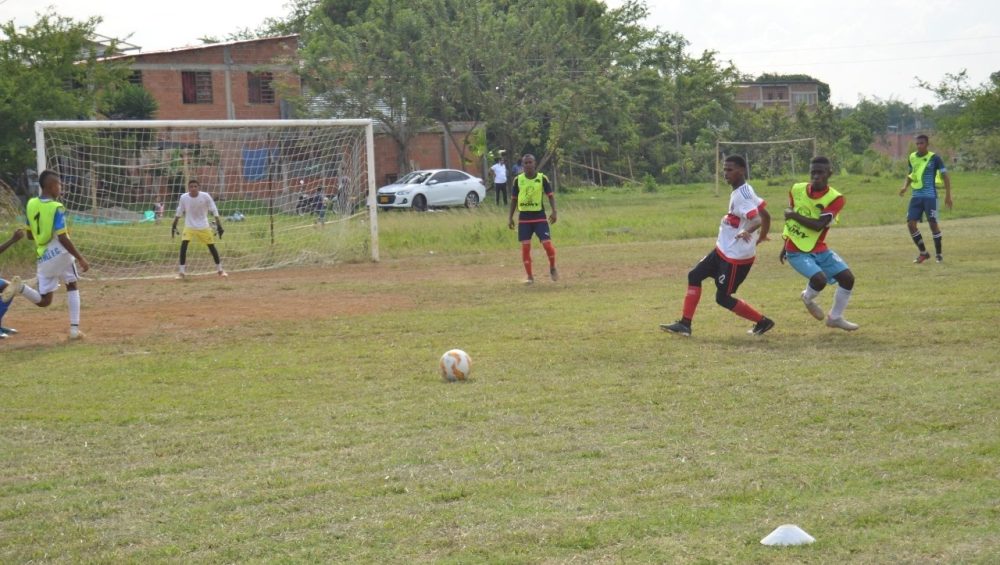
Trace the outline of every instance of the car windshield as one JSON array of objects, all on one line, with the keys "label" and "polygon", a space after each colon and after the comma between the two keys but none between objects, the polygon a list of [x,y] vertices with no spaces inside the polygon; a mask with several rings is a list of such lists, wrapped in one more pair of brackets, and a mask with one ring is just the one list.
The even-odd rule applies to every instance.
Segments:
[{"label": "car windshield", "polygon": [[404,185],[413,184],[420,184],[426,180],[430,173],[419,171],[415,171],[408,173],[398,180],[396,184]]}]

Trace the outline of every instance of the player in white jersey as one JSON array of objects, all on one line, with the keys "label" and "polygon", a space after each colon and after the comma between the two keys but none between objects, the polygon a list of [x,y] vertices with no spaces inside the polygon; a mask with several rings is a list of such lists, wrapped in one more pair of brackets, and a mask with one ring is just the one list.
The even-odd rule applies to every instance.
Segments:
[{"label": "player in white jersey", "polygon": [[716,303],[755,324],[748,333],[761,335],[773,328],[775,322],[760,313],[747,303],[732,296],[747,276],[755,259],[757,244],[766,240],[770,225],[770,216],[766,209],[766,202],[757,196],[751,186],[746,183],[746,161],[738,155],[725,158],[724,174],[727,181],[732,187],[728,212],[721,220],[716,247],[689,272],[687,293],[684,300],[682,318],[673,324],[660,324],[661,330],[690,337],[692,320],[701,296],[701,285],[704,278],[714,278],[716,287]]},{"label": "player in white jersey", "polygon": [[178,205],[172,227],[172,237],[177,234],[177,227],[178,221],[183,215],[185,223],[180,250],[178,274],[175,278],[183,280],[186,275],[186,255],[189,242],[193,239],[205,244],[208,248],[216,264],[217,272],[220,277],[228,277],[222,266],[220,256],[214,244],[214,234],[209,223],[208,216],[210,212],[214,218],[218,238],[222,238],[224,231],[216,204],[209,193],[200,191],[200,183],[196,180],[189,180],[188,185],[188,192],[181,196]]}]

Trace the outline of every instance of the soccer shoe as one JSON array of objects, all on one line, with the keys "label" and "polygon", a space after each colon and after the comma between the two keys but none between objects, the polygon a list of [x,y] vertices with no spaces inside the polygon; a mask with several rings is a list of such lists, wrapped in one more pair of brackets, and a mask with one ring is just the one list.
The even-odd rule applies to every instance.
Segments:
[{"label": "soccer shoe", "polygon": [[558,270],[554,267],[553,266],[550,270],[551,281],[555,282],[559,280],[559,275]]},{"label": "soccer shoe", "polygon": [[859,325],[848,321],[843,318],[835,318],[826,317],[826,325],[831,328],[837,328],[842,329],[848,331],[853,331],[859,329]]},{"label": "soccer shoe", "polygon": [[0,327],[0,333],[4,333],[9,335],[13,335],[18,333],[17,329],[5,327]]},{"label": "soccer shoe", "polygon": [[174,278],[176,279],[174,280],[181,280],[181,281],[185,280],[186,276],[185,273],[177,273]]},{"label": "soccer shoe", "polygon": [[917,264],[920,264],[926,261],[930,258],[930,256],[929,252],[922,252],[915,258],[913,262]]},{"label": "soccer shoe", "polygon": [[760,321],[756,323],[752,329],[747,332],[751,334],[759,336],[762,335],[773,328],[775,326],[775,322],[767,317],[763,317]]},{"label": "soccer shoe", "polygon": [[23,289],[24,285],[20,277],[15,275],[8,283],[7,285],[0,294],[0,300],[6,302],[10,302],[16,295],[20,294]]},{"label": "soccer shoe", "polygon": [[0,340],[6,339],[9,337],[8,334],[7,334],[2,331],[0,331]]},{"label": "soccer shoe", "polygon": [[943,262],[943,257],[941,254],[937,254],[936,257],[936,263],[940,263],[939,264]]},{"label": "soccer shoe", "polygon": [[822,308],[816,302],[811,299],[807,298],[805,290],[801,294],[801,298],[805,306],[811,315],[818,320],[822,320],[825,318],[825,314]]},{"label": "soccer shoe", "polygon": [[76,340],[83,339],[86,335],[77,328],[79,327],[71,326],[69,334],[69,340]]},{"label": "soccer shoe", "polygon": [[523,282],[522,280],[522,284],[527,285],[531,285],[535,282],[533,277],[529,276]]},{"label": "soccer shoe", "polygon": [[671,324],[660,324],[659,328],[663,331],[688,337],[690,337],[692,332],[690,324],[688,324],[680,320]]},{"label": "soccer shoe", "polygon": [[222,278],[228,278],[228,273],[223,270],[217,272],[218,276]]}]

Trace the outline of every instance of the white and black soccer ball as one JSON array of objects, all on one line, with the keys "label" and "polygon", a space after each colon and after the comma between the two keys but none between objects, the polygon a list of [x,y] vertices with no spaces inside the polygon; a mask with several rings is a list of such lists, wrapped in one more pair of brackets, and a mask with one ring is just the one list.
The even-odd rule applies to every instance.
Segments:
[{"label": "white and black soccer ball", "polygon": [[458,349],[453,349],[444,353],[440,360],[440,368],[442,377],[448,382],[465,381],[468,379],[472,369],[472,361],[469,355],[465,351]]}]

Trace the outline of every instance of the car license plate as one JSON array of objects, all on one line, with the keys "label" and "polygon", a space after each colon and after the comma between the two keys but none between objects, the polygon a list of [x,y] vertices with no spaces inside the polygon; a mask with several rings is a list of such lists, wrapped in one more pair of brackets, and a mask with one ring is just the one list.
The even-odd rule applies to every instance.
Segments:
[{"label": "car license plate", "polygon": [[379,196],[379,202],[382,203],[389,203],[390,199],[389,196],[386,196],[382,195],[384,196]]}]

